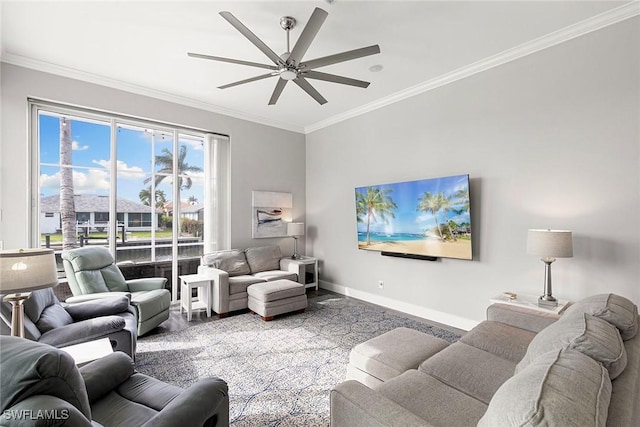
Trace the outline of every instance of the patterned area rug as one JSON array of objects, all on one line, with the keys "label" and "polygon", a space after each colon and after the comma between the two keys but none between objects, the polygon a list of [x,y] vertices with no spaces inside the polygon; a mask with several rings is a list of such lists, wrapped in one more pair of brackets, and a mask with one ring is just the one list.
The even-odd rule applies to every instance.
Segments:
[{"label": "patterned area rug", "polygon": [[456,333],[356,300],[332,294],[309,297],[309,307],[304,313],[277,317],[272,322],[264,322],[256,315],[249,313],[235,315],[222,319],[209,319],[180,331],[142,337],[138,341],[136,367],[141,372],[182,387],[187,387],[200,378],[217,375],[228,383],[230,392],[230,419],[233,427],[258,426],[329,426],[329,392],[334,385],[344,380],[349,352],[355,345],[400,326],[412,328],[455,342],[460,337]]}]

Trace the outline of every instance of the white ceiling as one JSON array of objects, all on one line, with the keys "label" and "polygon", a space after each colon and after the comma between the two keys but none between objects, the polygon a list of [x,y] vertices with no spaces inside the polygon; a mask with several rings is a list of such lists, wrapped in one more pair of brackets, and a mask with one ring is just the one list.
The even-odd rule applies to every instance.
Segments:
[{"label": "white ceiling", "polygon": [[[301,132],[308,132],[326,125],[516,58],[639,13],[638,2],[598,1],[348,1],[206,1],[184,2],[154,1],[41,1],[3,1],[1,5],[1,61],[107,85]],[[263,69],[186,57],[187,51],[269,64],[270,60],[217,13],[226,10],[233,14],[278,54],[286,50],[285,32],[279,27],[280,16],[294,16],[299,23],[290,36],[293,45],[315,7],[322,7],[330,14],[303,59],[311,59],[379,43],[381,54],[325,67],[317,70],[372,82],[368,89],[364,89],[314,80],[310,81],[329,102],[321,106],[294,84],[288,84],[275,107],[266,105],[276,82],[276,77],[222,90],[218,86],[265,73]],[[372,72],[369,67],[382,64],[382,71]]]}]

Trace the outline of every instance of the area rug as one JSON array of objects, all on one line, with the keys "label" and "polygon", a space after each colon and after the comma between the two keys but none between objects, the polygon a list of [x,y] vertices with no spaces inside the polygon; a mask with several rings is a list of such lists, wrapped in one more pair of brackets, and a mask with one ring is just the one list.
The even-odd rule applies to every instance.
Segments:
[{"label": "area rug", "polygon": [[247,312],[221,319],[214,318],[190,325],[187,329],[139,338],[135,367],[141,372],[185,388],[202,378],[214,375],[225,380],[229,385],[231,425],[235,427],[256,426],[329,426],[329,397],[331,388],[345,378],[349,352],[355,345],[395,328],[403,326],[419,330],[453,342],[460,338],[456,333],[361,301],[332,294],[325,294],[309,298],[309,307],[304,313],[277,317],[273,321],[265,322],[258,316]]}]

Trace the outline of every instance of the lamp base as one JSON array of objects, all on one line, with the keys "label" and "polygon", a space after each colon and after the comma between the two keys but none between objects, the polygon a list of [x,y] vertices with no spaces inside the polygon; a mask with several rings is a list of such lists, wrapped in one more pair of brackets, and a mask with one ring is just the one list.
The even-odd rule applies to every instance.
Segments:
[{"label": "lamp base", "polygon": [[552,309],[557,307],[558,305],[557,299],[552,296],[548,295],[544,295],[546,296],[540,296],[538,300],[538,305],[539,307],[548,308]]},{"label": "lamp base", "polygon": [[3,301],[11,303],[12,307],[11,335],[24,338],[24,308],[23,303],[31,297],[31,292],[23,292],[21,293],[4,295]]}]

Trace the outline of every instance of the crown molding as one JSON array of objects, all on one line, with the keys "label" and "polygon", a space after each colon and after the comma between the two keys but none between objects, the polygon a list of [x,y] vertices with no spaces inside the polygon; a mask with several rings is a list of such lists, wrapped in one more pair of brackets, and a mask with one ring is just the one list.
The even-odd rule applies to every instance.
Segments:
[{"label": "crown molding", "polygon": [[533,40],[455,70],[362,106],[305,127],[303,133],[308,134],[321,129],[384,107],[488,70],[584,35],[631,18],[640,15],[640,4],[639,0],[634,0],[631,2]]},{"label": "crown molding", "polygon": [[212,104],[158,90],[78,70],[5,52],[1,54],[1,62],[86,82],[104,86],[174,103],[207,111],[239,119],[304,134],[304,127],[267,119],[263,117],[225,108]]}]

